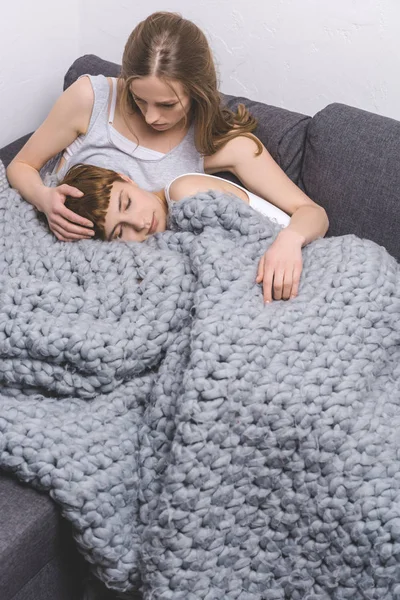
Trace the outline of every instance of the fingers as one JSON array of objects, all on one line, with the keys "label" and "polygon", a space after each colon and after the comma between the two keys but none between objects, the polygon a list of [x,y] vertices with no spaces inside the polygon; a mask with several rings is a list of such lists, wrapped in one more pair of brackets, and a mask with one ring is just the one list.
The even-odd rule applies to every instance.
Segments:
[{"label": "fingers", "polygon": [[76,225],[68,220],[64,218],[60,216],[54,217],[51,222],[52,227],[57,227],[64,231],[64,235],[77,235],[81,237],[93,237],[94,233],[93,228],[83,227]]},{"label": "fingers", "polygon": [[57,188],[62,194],[74,197],[80,197],[84,194],[80,190],[74,187],[67,184],[63,184],[57,187]]},{"label": "fingers", "polygon": [[61,217],[67,221],[72,224],[76,223],[77,224],[87,228],[88,227],[93,228],[93,223],[87,219],[84,218],[70,210],[63,205],[59,208],[58,213]]},{"label": "fingers", "polygon": [[66,242],[73,241],[64,236],[61,231],[55,228],[52,228],[51,230],[54,234],[58,240]]},{"label": "fingers", "polygon": [[291,268],[290,271],[286,271],[282,276],[282,283],[279,287],[278,291],[276,293],[274,287],[274,297],[275,293],[280,294],[280,299],[287,300],[291,298],[291,295],[293,283],[293,271]]},{"label": "fingers", "polygon": [[69,240],[62,236],[62,235],[55,231],[53,231],[54,234],[57,239],[61,241],[68,242]]},{"label": "fingers", "polygon": [[297,296],[299,287],[301,274],[302,270],[302,260],[296,260],[293,265],[291,265],[285,270],[282,291],[282,299],[285,300],[293,299]]},{"label": "fingers", "polygon": [[276,268],[272,265],[268,265],[268,261],[264,260],[262,266],[260,261],[256,281],[258,283],[263,283],[263,298],[265,303],[269,303],[273,300],[287,300],[295,298],[298,293],[301,271],[301,265],[296,264],[294,268],[290,266],[284,268],[280,267]]},{"label": "fingers", "polygon": [[261,282],[263,279],[264,267],[265,259],[265,255],[263,255],[260,260],[259,263],[257,271],[256,282],[257,283],[261,283]]},{"label": "fingers", "polygon": [[84,227],[93,227],[93,223],[89,220],[75,213],[66,207],[65,207],[64,203],[67,196],[78,197],[82,197],[83,193],[75,187],[70,186],[66,184],[61,184],[57,189],[63,196],[61,204],[57,206],[57,212],[60,216],[69,221],[80,225]]},{"label": "fingers", "polygon": [[79,233],[67,231],[66,229],[61,226],[57,224],[52,224],[51,229],[58,239],[62,241],[74,241],[84,239],[92,239],[94,232],[88,233],[88,230],[86,229],[83,234],[78,232]]},{"label": "fingers", "polygon": [[300,277],[302,269],[302,259],[301,244],[292,242],[288,243],[287,238],[279,235],[260,259],[257,271],[256,282],[263,284],[263,297],[265,302],[271,302],[272,299],[279,300],[287,300],[296,296],[298,292]]},{"label": "fingers", "polygon": [[272,288],[274,276],[274,271],[265,264],[263,276],[263,298],[265,303],[271,302],[273,298],[272,293]]},{"label": "fingers", "polygon": [[301,265],[299,266],[297,265],[294,270],[293,273],[292,287],[290,297],[291,299],[295,298],[298,294],[298,292],[300,281],[302,267]]},{"label": "fingers", "polygon": [[[285,276],[288,276],[283,269],[276,269],[273,274],[273,279],[272,283],[273,291],[273,299],[278,300],[286,299],[283,293],[285,289]],[[288,281],[286,281],[286,288],[288,284]]]}]

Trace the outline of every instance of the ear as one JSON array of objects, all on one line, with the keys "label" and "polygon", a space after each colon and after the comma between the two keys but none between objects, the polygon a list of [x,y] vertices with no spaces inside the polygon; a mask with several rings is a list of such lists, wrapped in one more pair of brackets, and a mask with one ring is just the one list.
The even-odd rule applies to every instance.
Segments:
[{"label": "ear", "polygon": [[128,176],[123,173],[118,172],[118,176],[125,181],[129,183],[131,183],[135,185],[135,182]]}]

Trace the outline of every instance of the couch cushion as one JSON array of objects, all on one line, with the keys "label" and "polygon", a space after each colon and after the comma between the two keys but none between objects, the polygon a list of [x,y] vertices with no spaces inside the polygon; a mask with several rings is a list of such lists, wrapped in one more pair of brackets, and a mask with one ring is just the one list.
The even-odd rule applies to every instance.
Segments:
[{"label": "couch cushion", "polygon": [[[0,513],[1,517],[0,536],[0,599],[5,600],[11,599],[51,561],[61,553],[65,557],[63,562],[67,567],[66,558],[75,565],[75,572],[77,563],[77,553],[71,542],[71,530],[67,522],[63,520],[56,506],[47,495],[41,494],[2,473],[0,473]],[[78,572],[75,579],[79,581]]]},{"label": "couch cushion", "polygon": [[300,184],[300,179],[304,145],[308,126],[311,117],[298,113],[245,98],[226,95],[221,96],[230,110],[236,110],[238,104],[243,102],[252,115],[258,119],[258,127],[254,132],[288,176],[296,183]]},{"label": "couch cushion", "polygon": [[400,260],[400,122],[355,108],[340,104],[331,104],[316,115],[308,127],[302,174],[304,188],[311,198],[326,208],[330,222],[328,235],[340,235],[350,233],[373,240],[387,249],[391,254]]},{"label": "couch cushion", "polygon": [[109,77],[118,77],[121,67],[117,64],[103,59],[95,55],[87,54],[76,59],[68,70],[64,78],[64,90],[66,89],[83,74],[98,75],[103,75]]},{"label": "couch cushion", "polygon": [[[242,97],[237,97],[221,94],[223,102],[232,110],[236,110],[238,103],[244,103],[258,120],[258,126],[255,133],[292,180],[298,184],[300,177],[302,158],[307,126],[311,118],[307,116],[277,107],[271,106]],[[72,65],[65,76],[64,90],[70,85],[81,75],[86,73],[93,75],[101,74],[114,77],[118,76],[120,71],[120,65],[112,62],[106,61],[95,55],[86,55],[77,59]]]},{"label": "couch cushion", "polygon": [[17,154],[33,133],[30,133],[12,142],[6,146],[0,149],[0,159],[5,167],[7,167],[16,154]]}]

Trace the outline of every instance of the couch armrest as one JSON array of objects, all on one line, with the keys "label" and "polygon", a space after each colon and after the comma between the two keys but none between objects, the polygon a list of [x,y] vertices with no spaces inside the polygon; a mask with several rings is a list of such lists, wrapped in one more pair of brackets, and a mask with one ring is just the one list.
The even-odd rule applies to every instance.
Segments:
[{"label": "couch armrest", "polygon": [[400,260],[400,202],[399,198],[400,180],[400,121],[385,117],[343,104],[335,103],[329,105],[315,115],[308,128],[303,162],[302,177],[304,188],[310,197],[326,209],[330,224],[328,234],[335,236],[353,233],[360,237],[370,239],[381,245],[385,246],[389,253]]}]

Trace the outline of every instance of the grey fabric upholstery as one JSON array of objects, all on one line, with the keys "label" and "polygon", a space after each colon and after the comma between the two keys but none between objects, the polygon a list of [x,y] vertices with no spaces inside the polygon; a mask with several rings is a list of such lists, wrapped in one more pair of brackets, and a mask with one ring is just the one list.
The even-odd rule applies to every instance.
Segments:
[{"label": "grey fabric upholstery", "polygon": [[396,258],[400,260],[400,122],[342,104],[331,104],[315,115],[308,127],[302,174],[302,179],[305,190],[312,199],[325,207],[329,216],[330,224],[328,235],[340,235],[351,233],[370,239],[384,246]]},{"label": "grey fabric upholstery", "polygon": [[[73,545],[70,527],[61,517],[55,505],[46,494],[41,494],[6,475],[2,474],[0,478],[0,513],[1,517],[0,538],[0,600],[31,598],[71,599],[79,597],[83,568]],[[53,595],[45,596],[41,581],[44,577],[51,591],[51,582],[62,581],[63,596],[59,596],[53,589]],[[52,571],[52,564],[57,570]],[[42,594],[37,592],[42,588]]]},{"label": "grey fabric upholstery", "polygon": [[30,133],[12,142],[6,146],[0,149],[0,159],[6,168],[14,157],[20,150],[27,141],[32,134]]},{"label": "grey fabric upholstery", "polygon": [[65,76],[63,90],[67,89],[74,81],[84,74],[99,75],[101,74],[108,77],[117,77],[120,72],[120,65],[103,59],[95,55],[87,54],[74,61],[74,62],[68,70]]},{"label": "grey fabric upholstery", "polygon": [[[53,558],[11,599],[14,600],[78,600],[81,596],[81,592],[79,592],[76,585],[78,578],[77,573],[72,570],[66,570],[66,560],[68,560],[68,555],[60,553]],[[102,600],[99,596],[95,600]]]},{"label": "grey fabric upholstery", "polygon": [[236,110],[238,104],[242,102],[259,122],[255,133],[277,162],[286,173],[295,183],[299,184],[303,155],[304,144],[308,125],[311,120],[311,117],[273,106],[250,100],[246,98],[223,95],[223,99],[230,110]]}]

